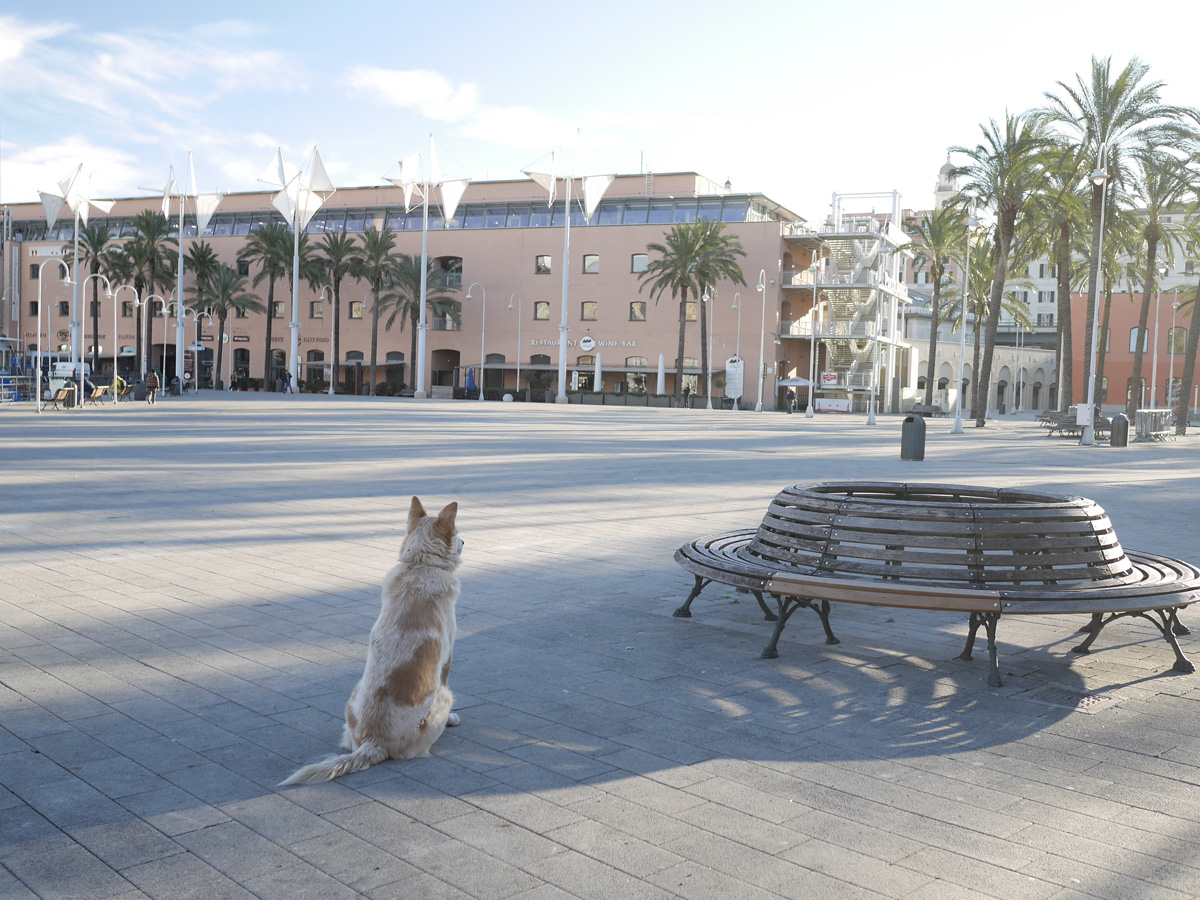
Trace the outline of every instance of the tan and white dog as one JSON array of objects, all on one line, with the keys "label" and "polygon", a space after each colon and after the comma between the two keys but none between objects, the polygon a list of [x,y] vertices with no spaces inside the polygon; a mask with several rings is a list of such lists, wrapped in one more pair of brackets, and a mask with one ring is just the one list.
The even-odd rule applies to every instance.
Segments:
[{"label": "tan and white dog", "polygon": [[413,497],[409,512],[407,533],[401,548],[398,564],[387,574],[382,590],[382,610],[370,633],[365,670],[347,702],[342,746],[352,752],[303,767],[285,781],[284,785],[331,780],[390,759],[406,759],[426,755],[447,726],[460,724],[452,709],[453,697],[447,683],[456,631],[455,606],[461,588],[456,571],[460,563],[463,543],[457,536],[455,526],[457,503],[448,504],[436,517],[428,516],[417,497]]}]

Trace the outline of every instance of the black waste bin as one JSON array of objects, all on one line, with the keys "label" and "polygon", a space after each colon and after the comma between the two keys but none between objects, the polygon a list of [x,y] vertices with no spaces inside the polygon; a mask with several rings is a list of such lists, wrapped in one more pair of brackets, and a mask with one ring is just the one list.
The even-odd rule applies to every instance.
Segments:
[{"label": "black waste bin", "polygon": [[145,401],[147,398],[147,389],[144,381],[137,381],[133,387],[133,396],[135,401]]},{"label": "black waste bin", "polygon": [[926,426],[923,418],[916,415],[907,415],[902,426],[901,447],[900,458],[904,460],[923,461],[925,452],[925,438]]},{"label": "black waste bin", "polygon": [[1109,442],[1111,447],[1127,447],[1128,443],[1129,425],[1129,420],[1125,415],[1118,413],[1112,417]]},{"label": "black waste bin", "polygon": [[556,402],[556,391],[553,389],[545,389],[544,402],[552,404]]}]

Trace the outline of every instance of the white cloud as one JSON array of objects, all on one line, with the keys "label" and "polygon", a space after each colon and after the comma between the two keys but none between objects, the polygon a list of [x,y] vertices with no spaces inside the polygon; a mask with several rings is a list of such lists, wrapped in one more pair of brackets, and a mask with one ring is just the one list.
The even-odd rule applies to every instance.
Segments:
[{"label": "white cloud", "polygon": [[69,26],[55,23],[31,25],[13,16],[0,16],[0,70],[12,62],[25,56],[30,48],[40,42],[57,36],[69,30]]},{"label": "white cloud", "polygon": [[476,86],[470,83],[455,85],[443,76],[435,72],[424,70],[401,71],[371,66],[359,66],[350,70],[347,79],[351,87],[386,104],[402,108],[415,109],[428,118],[444,122],[457,122],[474,113],[478,106],[478,92]]},{"label": "white cloud", "polygon": [[144,177],[137,159],[125,151],[109,146],[94,143],[83,135],[70,135],[55,143],[27,148],[13,147],[6,142],[3,175],[4,198],[37,199],[39,190],[56,192],[58,182],[69,174],[80,162],[85,162],[83,177],[90,177],[91,195],[98,199],[130,195],[136,188],[139,177]]}]

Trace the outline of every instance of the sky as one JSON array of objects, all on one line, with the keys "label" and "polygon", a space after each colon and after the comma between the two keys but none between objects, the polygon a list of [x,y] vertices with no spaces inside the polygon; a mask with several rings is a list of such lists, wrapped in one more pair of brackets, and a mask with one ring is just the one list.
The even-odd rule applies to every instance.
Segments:
[{"label": "sky", "polygon": [[918,0],[906,2],[637,2],[614,0],[601,5],[548,2],[367,3],[258,2],[183,4],[62,0],[46,5],[0,0],[0,204],[32,202],[83,163],[95,199],[149,195],[144,186],[163,183],[169,167],[183,172],[192,151],[198,191],[252,191],[277,150],[299,165],[316,145],[335,186],[379,185],[402,159],[435,143],[444,178],[516,178],[523,168],[545,168],[550,150],[558,145],[577,174],[695,171],[745,192],[760,192],[814,223],[827,216],[832,193],[900,192],[906,208],[929,207],[938,170],[952,146],[978,143],[981,123],[1040,105],[1048,91],[1089,71],[1091,56],[1112,56],[1116,68],[1135,55],[1148,63],[1168,102],[1200,107],[1200,69],[1185,28],[1195,11],[1191,3],[1161,2],[1144,10],[1108,0],[1010,0],[1004,4]]}]

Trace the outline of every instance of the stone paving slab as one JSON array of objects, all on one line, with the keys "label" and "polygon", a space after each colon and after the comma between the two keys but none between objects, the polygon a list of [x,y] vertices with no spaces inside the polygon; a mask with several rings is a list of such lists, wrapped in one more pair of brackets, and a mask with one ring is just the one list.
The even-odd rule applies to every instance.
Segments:
[{"label": "stone paving slab", "polygon": [[[784,632],[777,661],[758,658],[771,630],[749,596],[712,584],[685,621],[671,617],[693,580],[671,560],[675,547],[704,533],[756,525],[773,495],[787,484],[837,479],[928,481],[1027,487],[1091,497],[1107,509],[1125,546],[1196,560],[1200,438],[1115,449],[1049,438],[1026,416],[951,436],[949,420],[929,420],[925,462],[899,461],[900,418],[883,416],[873,428],[855,416],[446,402],[234,393],[39,415],[22,405],[0,407],[0,897],[732,898],[980,898],[1197,897],[1200,886],[1200,678],[1171,672],[1172,652],[1147,622],[1124,621],[1107,628],[1088,657],[1070,654],[1081,620],[1045,616],[1004,619],[999,634],[1003,688],[986,686],[986,657],[959,661],[966,618],[944,613],[834,606],[839,645],[825,646],[817,617],[797,615]],[[345,700],[360,672],[382,576],[394,562],[412,494],[432,508],[457,500],[466,547],[453,678],[462,727],[446,732],[428,759],[387,763],[331,784],[277,788],[296,767],[337,749]],[[1200,658],[1200,622],[1189,609],[1183,651]]]}]

